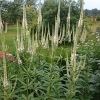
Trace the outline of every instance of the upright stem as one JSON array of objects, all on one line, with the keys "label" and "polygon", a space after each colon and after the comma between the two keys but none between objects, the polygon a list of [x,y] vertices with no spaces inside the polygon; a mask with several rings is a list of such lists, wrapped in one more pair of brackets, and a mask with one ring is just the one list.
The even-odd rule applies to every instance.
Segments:
[{"label": "upright stem", "polygon": [[27,96],[27,100],[30,100],[28,98],[29,92],[28,94],[29,82],[29,76],[28,65],[28,61],[26,61],[26,65],[27,69],[26,69],[27,71],[26,75],[27,73],[27,86],[26,84],[27,94],[26,93]]},{"label": "upright stem", "polygon": [[51,61],[50,72],[50,76],[49,83],[50,81],[49,85],[48,90],[47,96],[48,94],[48,100],[50,99],[50,95],[52,86],[52,78],[54,67],[54,44],[52,40],[52,48]]}]

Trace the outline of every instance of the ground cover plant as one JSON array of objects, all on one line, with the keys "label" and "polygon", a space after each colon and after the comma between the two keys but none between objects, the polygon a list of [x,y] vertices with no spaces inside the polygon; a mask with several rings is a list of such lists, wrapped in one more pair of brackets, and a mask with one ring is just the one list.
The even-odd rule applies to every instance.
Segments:
[{"label": "ground cover plant", "polygon": [[[67,21],[67,25],[66,25],[62,27],[60,25],[60,0],[58,2],[58,10],[57,15],[55,19],[55,25],[52,30],[52,35],[50,32],[49,23],[45,28],[42,20],[41,7],[41,1],[39,4],[38,18],[37,27],[33,33],[28,29],[28,27],[26,15],[26,8],[24,4],[23,7],[23,15],[22,26],[19,26],[18,22],[17,24],[17,28],[13,27],[12,26],[8,28],[8,33],[3,33],[1,29],[0,39],[1,37],[0,45],[1,45],[0,49],[2,52],[2,56],[0,60],[0,100],[99,100],[100,96],[99,97],[100,91],[100,55],[99,57],[100,51],[100,38],[99,34],[93,35],[87,35],[88,32],[83,24],[83,5],[84,1],[82,0],[81,5],[82,3],[81,8],[80,17],[77,25],[72,27],[71,25],[70,27],[70,20],[71,0],[69,0]],[[11,58],[11,60],[7,57],[7,53],[8,51],[12,53],[13,61]]]}]

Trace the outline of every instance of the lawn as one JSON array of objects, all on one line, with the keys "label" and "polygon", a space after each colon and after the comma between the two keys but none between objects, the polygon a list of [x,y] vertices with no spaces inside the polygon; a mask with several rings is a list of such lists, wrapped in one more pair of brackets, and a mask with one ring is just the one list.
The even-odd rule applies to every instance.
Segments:
[{"label": "lawn", "polygon": [[[2,38],[2,36],[5,38],[5,43],[7,45],[8,48],[7,51],[13,54],[15,53],[15,45],[14,45],[14,41],[16,39],[16,35],[17,35],[17,30],[15,25],[10,25],[8,26],[8,32],[7,33],[2,33],[2,34],[0,34],[0,45],[2,45],[2,41],[1,40],[2,40],[1,38]],[[0,50],[2,50],[1,46],[0,46]],[[1,36],[1,35],[3,35]]]}]

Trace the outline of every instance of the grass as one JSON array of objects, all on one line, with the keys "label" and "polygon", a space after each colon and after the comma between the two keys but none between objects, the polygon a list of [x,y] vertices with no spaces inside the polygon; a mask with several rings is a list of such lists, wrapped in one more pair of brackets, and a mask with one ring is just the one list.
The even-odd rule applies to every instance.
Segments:
[{"label": "grass", "polygon": [[14,39],[16,39],[17,31],[16,26],[14,25],[9,25],[8,28],[8,32],[6,33],[2,33],[2,35],[1,37],[1,33],[0,36],[0,50],[2,50],[1,45],[2,45],[2,41],[1,40],[2,36],[4,36],[5,38],[5,42],[7,46],[8,47],[7,52],[9,52],[13,54],[15,54],[15,50]]},{"label": "grass", "polygon": [[[0,38],[2,38],[3,35],[5,37],[5,41],[7,45],[8,49],[9,52],[13,53],[15,50],[14,43],[13,39],[16,38],[16,32],[17,34],[16,27],[17,26],[8,26],[8,31],[9,32],[0,34]],[[0,39],[0,46],[2,42]],[[1,46],[0,48],[1,50]],[[1,35],[2,35],[2,36],[1,37]]]}]

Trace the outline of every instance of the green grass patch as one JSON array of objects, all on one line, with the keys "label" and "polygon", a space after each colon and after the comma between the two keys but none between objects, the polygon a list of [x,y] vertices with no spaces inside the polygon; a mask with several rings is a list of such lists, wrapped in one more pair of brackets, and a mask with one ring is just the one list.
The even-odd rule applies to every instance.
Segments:
[{"label": "green grass patch", "polygon": [[7,46],[8,47],[7,52],[9,52],[13,54],[15,53],[15,49],[14,40],[16,37],[16,35],[17,31],[16,26],[8,26],[8,31],[9,32],[0,34],[0,50],[2,50],[2,46],[1,48],[2,44],[2,40],[3,36],[5,39],[5,43]]}]

